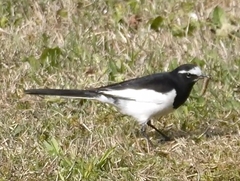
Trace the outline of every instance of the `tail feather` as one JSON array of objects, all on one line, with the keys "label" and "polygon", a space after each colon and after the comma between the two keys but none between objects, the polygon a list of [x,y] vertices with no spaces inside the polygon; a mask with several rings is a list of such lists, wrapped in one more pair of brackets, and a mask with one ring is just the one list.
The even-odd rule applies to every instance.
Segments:
[{"label": "tail feather", "polygon": [[72,97],[85,98],[90,98],[88,99],[94,98],[92,99],[99,97],[99,93],[97,91],[93,90],[81,90],[69,89],[65,90],[61,89],[29,89],[24,91],[26,94],[37,95],[41,95],[58,96]]}]

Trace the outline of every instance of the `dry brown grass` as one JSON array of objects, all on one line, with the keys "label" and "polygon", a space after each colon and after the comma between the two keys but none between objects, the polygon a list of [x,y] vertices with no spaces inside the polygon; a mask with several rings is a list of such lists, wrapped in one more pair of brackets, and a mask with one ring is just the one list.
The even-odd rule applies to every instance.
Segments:
[{"label": "dry brown grass", "polygon": [[[0,128],[0,180],[165,180],[240,180],[240,159],[238,155],[240,146],[239,133],[240,119],[239,84],[240,76],[239,9],[240,5],[237,0],[229,1],[143,1],[86,1],[69,0],[65,1],[46,1],[7,0],[0,3],[0,42],[1,46],[0,55],[0,111],[1,115]],[[117,113],[112,107],[95,102],[52,98],[31,97],[23,94],[24,89],[36,87],[67,88],[82,88],[99,86],[155,72],[167,71],[185,62],[192,62],[200,65],[205,72],[211,74],[212,79],[204,96],[200,97],[201,81],[195,88],[189,101],[177,111],[153,123],[167,132],[176,140],[165,143],[158,143],[158,136],[152,130],[148,131],[157,146],[153,148],[148,146],[145,140],[138,133],[139,126],[130,118]],[[229,25],[216,28],[211,22],[211,13],[217,5],[221,6],[227,15]],[[187,35],[187,31],[191,24],[189,13],[195,13],[198,18],[197,27],[192,35]],[[153,19],[160,15],[165,19],[158,32],[149,28]],[[182,37],[175,36],[173,31],[187,26]]]}]

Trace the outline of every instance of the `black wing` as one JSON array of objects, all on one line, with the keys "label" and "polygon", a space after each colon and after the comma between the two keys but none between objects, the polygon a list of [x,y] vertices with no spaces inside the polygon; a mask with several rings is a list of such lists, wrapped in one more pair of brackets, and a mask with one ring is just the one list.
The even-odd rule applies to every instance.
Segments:
[{"label": "black wing", "polygon": [[98,88],[98,90],[110,90],[108,89],[114,90],[133,89],[139,90],[140,89],[150,89],[154,90],[158,92],[162,92],[163,93],[171,91],[174,88],[172,79],[171,78],[169,73],[158,73],[156,74],[149,75],[142,77],[133,79],[125,81],[118,83],[105,86]]}]

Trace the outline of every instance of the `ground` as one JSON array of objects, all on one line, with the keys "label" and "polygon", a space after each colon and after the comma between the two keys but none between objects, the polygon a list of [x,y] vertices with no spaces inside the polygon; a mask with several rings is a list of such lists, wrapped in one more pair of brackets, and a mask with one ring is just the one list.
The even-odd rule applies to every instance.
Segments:
[{"label": "ground", "polygon": [[[155,0],[104,1],[78,0],[55,1],[47,0],[6,0],[0,2],[0,116],[0,181],[11,180],[131,180],[170,180],[204,180],[240,180],[240,129],[240,57],[240,28],[240,4],[238,0],[175,1]],[[158,134],[151,129],[147,130],[154,144],[152,148],[139,132],[140,127],[133,118],[119,114],[115,108],[98,102],[54,97],[26,96],[22,90],[30,88],[74,88],[83,89],[105,85],[153,73],[171,70],[182,63],[193,63],[199,65],[203,71],[212,76],[207,87],[203,81],[199,81],[195,86],[188,101],[176,111],[160,119],[154,119],[153,124],[174,139],[169,142],[162,142]]]}]

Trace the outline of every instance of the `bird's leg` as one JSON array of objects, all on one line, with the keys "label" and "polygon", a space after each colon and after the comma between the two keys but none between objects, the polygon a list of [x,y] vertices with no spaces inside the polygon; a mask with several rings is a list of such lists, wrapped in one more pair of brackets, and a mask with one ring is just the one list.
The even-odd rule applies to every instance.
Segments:
[{"label": "bird's leg", "polygon": [[147,125],[154,129],[156,131],[163,137],[165,141],[170,141],[171,140],[170,137],[169,137],[159,130],[154,126],[152,124],[150,120],[147,122]]},{"label": "bird's leg", "polygon": [[142,125],[142,126],[140,130],[141,133],[144,138],[146,138],[150,145],[153,145],[151,141],[146,133],[146,131],[147,125],[146,124]]}]

